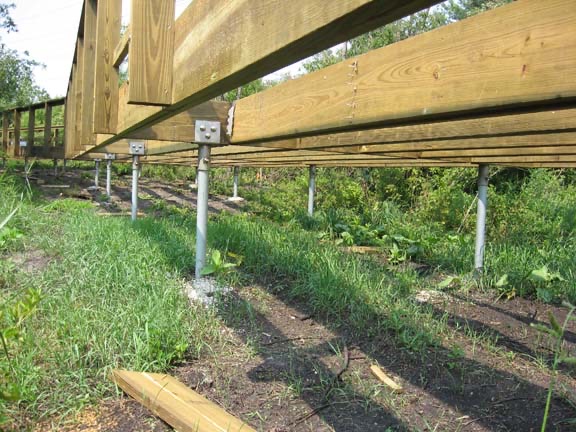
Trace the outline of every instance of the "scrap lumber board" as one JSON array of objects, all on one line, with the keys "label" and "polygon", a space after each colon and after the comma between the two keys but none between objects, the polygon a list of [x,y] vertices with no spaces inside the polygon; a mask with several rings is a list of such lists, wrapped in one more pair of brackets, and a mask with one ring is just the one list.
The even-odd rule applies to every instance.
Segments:
[{"label": "scrap lumber board", "polygon": [[402,392],[403,388],[399,385],[394,382],[389,376],[385,374],[383,370],[379,367],[375,365],[370,366],[371,373],[382,382],[393,390],[398,392]]},{"label": "scrap lumber board", "polygon": [[226,412],[226,411],[200,395],[169,375],[121,370],[114,370],[112,374],[113,381],[127,393],[173,427],[180,432],[256,432],[250,426]]}]

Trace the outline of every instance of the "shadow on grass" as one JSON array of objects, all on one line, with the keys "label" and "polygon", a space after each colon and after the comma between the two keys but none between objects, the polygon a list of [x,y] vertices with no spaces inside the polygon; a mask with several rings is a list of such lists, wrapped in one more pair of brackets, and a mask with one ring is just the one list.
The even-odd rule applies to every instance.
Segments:
[{"label": "shadow on grass", "polygon": [[[546,379],[529,381],[511,372],[496,358],[481,354],[468,359],[461,347],[442,345],[440,340],[447,335],[438,334],[439,327],[433,323],[435,317],[433,311],[426,313],[398,298],[394,290],[402,287],[381,270],[363,264],[354,258],[337,256],[333,252],[318,246],[311,235],[277,228],[261,222],[250,222],[245,218],[224,217],[210,223],[209,236],[213,245],[244,256],[244,269],[258,278],[270,277],[281,282],[287,276],[292,283],[274,294],[285,303],[295,305],[306,313],[314,311],[316,321],[335,332],[341,340],[355,340],[364,352],[405,382],[409,393],[416,399],[403,413],[408,423],[377,404],[364,400],[361,404],[369,403],[373,414],[397,428],[424,427],[434,421],[444,430],[455,430],[466,425],[469,430],[535,430],[539,428],[544,407]],[[157,241],[168,258],[180,269],[183,253],[193,257],[193,244],[185,246],[159,223],[151,221],[134,225],[138,232]],[[563,400],[555,398],[548,423],[560,430],[562,421],[576,416],[576,410]],[[317,414],[336,431],[355,430],[326,411]],[[308,357],[295,346],[288,346],[296,355],[303,379],[310,374]],[[303,398],[312,409],[319,403],[318,396],[303,394]],[[245,333],[244,323],[232,320],[227,323],[240,334]],[[321,376],[334,377],[334,373],[320,363]],[[264,379],[256,368],[248,374],[255,381]],[[265,327],[273,326],[261,313],[256,319]],[[265,361],[259,367],[267,370],[273,367]],[[178,252],[172,249],[173,244],[179,244]],[[190,235],[193,230],[186,220]],[[280,329],[269,329],[280,334]],[[338,407],[343,412],[348,408]]]}]

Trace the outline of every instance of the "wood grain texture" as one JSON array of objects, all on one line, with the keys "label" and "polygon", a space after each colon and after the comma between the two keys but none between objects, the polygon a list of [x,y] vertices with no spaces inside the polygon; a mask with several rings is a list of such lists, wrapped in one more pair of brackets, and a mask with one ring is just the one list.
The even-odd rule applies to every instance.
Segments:
[{"label": "wood grain texture", "polygon": [[2,113],[2,145],[1,149],[5,152],[7,152],[8,148],[8,143],[9,143],[8,139],[9,119],[9,113],[5,111],[5,112]]},{"label": "wood grain texture", "polygon": [[[549,109],[523,113],[469,118],[399,126],[391,126],[383,128],[289,139],[278,141],[269,141],[254,144],[268,147],[302,149],[337,149],[344,146],[365,146],[365,151],[369,151],[371,145],[411,143],[413,146],[416,141],[427,141],[438,140],[441,146],[450,146],[449,140],[454,140],[456,146],[465,148],[466,144],[459,146],[459,142],[466,143],[469,138],[491,137],[495,138],[532,133],[556,132],[566,130],[576,130],[576,108],[561,108],[559,109]],[[403,146],[399,145],[393,151],[402,150]],[[507,138],[503,138],[504,146]],[[237,142],[232,138],[232,143]]]},{"label": "wood grain texture", "polygon": [[527,104],[555,103],[562,99],[568,101],[576,98],[576,81],[565,78],[576,74],[576,0],[522,0],[374,51],[277,86],[237,102],[232,140],[237,143],[294,136],[314,135],[333,131],[412,121],[426,122],[430,118],[480,111],[509,108]]},{"label": "wood grain texture", "polygon": [[176,22],[175,39],[173,95],[172,105],[163,110],[157,110],[148,116],[136,115],[132,121],[125,121],[125,130],[119,129],[117,135],[106,144],[125,137],[129,133],[139,128],[152,125],[188,108],[207,101],[224,93],[338,43],[439,2],[438,0],[341,0],[333,3],[320,0],[295,0],[288,2],[281,0],[194,0]]},{"label": "wood grain texture", "polygon": [[95,137],[93,131],[95,87],[96,42],[97,12],[97,4],[96,0],[85,0],[84,17],[83,56],[82,98],[80,140],[82,145],[95,143]]},{"label": "wood grain texture", "polygon": [[131,34],[129,60],[129,95],[128,104],[168,105],[172,103],[173,67],[174,50],[175,4],[174,0],[132,0],[131,15]]},{"label": "wood grain texture", "polygon": [[121,2],[117,0],[100,0],[98,3],[96,37],[96,60],[94,72],[95,76],[94,99],[94,119],[92,133],[116,133],[118,113],[118,92],[119,74],[114,64],[113,52],[120,38],[121,20]]},{"label": "wood grain texture", "polygon": [[74,151],[82,150],[82,112],[84,84],[83,85],[84,71],[84,43],[83,38],[79,38],[77,42],[77,61],[75,71],[75,83],[74,87],[75,91],[75,97],[73,98],[75,119],[73,124],[74,130],[74,139],[73,141]]},{"label": "wood grain texture", "polygon": [[129,46],[131,38],[131,30],[129,25],[125,32],[117,43],[115,48],[113,52],[112,60],[113,60],[112,64],[114,68],[119,68],[120,66],[127,56],[129,52]]},{"label": "wood grain texture", "polygon": [[13,132],[14,145],[13,156],[22,156],[20,146],[19,146],[21,130],[21,113],[17,110],[13,110],[13,120],[14,134]]},{"label": "wood grain texture", "polygon": [[254,432],[254,430],[244,422],[234,417],[218,406],[192,390],[171,376],[160,374],[144,373],[119,370],[114,370],[112,377],[115,383],[131,396],[177,430],[181,432]]},{"label": "wood grain texture", "polygon": [[32,149],[34,145],[35,141],[35,121],[36,113],[34,109],[28,109],[28,116],[27,139],[27,146],[25,149],[25,155],[32,155]]},{"label": "wood grain texture", "polygon": [[52,106],[46,101],[44,109],[44,116],[43,139],[43,145],[45,149],[51,148],[52,140]]}]

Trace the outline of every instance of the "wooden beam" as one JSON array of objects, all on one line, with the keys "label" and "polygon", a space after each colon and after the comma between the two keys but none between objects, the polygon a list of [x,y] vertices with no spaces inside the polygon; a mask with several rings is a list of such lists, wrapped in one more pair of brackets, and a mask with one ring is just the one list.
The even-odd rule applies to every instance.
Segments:
[{"label": "wooden beam", "polygon": [[576,96],[576,81],[564,79],[576,74],[576,4],[574,0],[522,0],[374,51],[277,86],[236,102],[232,142],[239,143],[309,135],[388,124],[424,122],[439,118],[463,114],[515,108],[520,106],[573,101]]},{"label": "wooden beam", "polygon": [[229,414],[223,409],[189,388],[171,376],[163,374],[144,373],[119,370],[113,370],[112,375],[113,381],[127,393],[178,431],[185,432],[256,432],[249,425]]},{"label": "wooden beam", "polygon": [[79,38],[77,42],[77,62],[75,70],[75,83],[74,87],[75,91],[73,99],[75,119],[74,124],[74,138],[73,143],[75,151],[81,150],[83,145],[82,140],[82,114],[83,92],[84,86],[83,82],[84,74],[84,57],[83,53],[84,49],[84,43],[82,38]]},{"label": "wooden beam", "polygon": [[439,0],[342,0],[335,2],[327,2],[323,0],[293,0],[289,2],[282,0],[194,0],[176,21],[175,30],[174,74],[172,105],[145,115],[134,113],[130,122],[105,144],[124,138],[134,130],[157,123],[186,109],[204,102],[306,57],[341,42],[439,2]]},{"label": "wooden beam", "polygon": [[131,38],[131,34],[130,27],[127,27],[125,32],[117,43],[115,49],[114,49],[112,58],[113,62],[113,67],[116,69],[120,67],[122,63],[128,55],[129,51],[129,47]]},{"label": "wooden beam", "polygon": [[44,133],[43,145],[45,149],[51,148],[52,140],[52,106],[46,101],[44,108],[44,125],[43,129]]},{"label": "wooden beam", "polygon": [[27,141],[27,146],[25,150],[25,155],[31,156],[33,152],[33,148],[35,140],[35,109],[28,109],[28,118]]},{"label": "wooden beam", "polygon": [[21,113],[19,110],[15,109],[13,112],[14,135],[14,151],[13,156],[20,156],[21,154],[20,144],[21,124]]},{"label": "wooden beam", "polygon": [[[133,104],[156,105],[170,105],[172,101],[174,42],[175,0],[132,0],[131,15],[131,33],[129,63],[129,94],[128,103]],[[208,51],[212,47],[204,47]]]},{"label": "wooden beam", "polygon": [[2,114],[2,151],[7,152],[9,143],[8,139],[9,117],[9,113],[5,110]]},{"label": "wooden beam", "polygon": [[94,118],[92,132],[97,133],[116,133],[118,113],[118,91],[119,75],[114,63],[113,51],[118,43],[120,37],[121,21],[121,1],[115,0],[100,0],[98,4],[97,15],[96,44],[94,103]]},{"label": "wooden beam", "polygon": [[82,105],[80,139],[82,145],[95,143],[95,137],[93,133],[94,108],[95,94],[95,79],[96,49],[97,6],[97,0],[85,0],[84,28],[83,45],[83,73],[82,84],[83,88],[82,93]]},{"label": "wooden beam", "polygon": [[[289,139],[278,141],[269,141],[253,144],[268,147],[291,149],[336,149],[346,146],[361,146],[358,151],[369,151],[373,148],[378,149],[386,149],[388,144],[398,144],[392,151],[407,150],[401,143],[408,143],[413,146],[420,141],[429,141],[438,140],[439,146],[451,148],[454,146],[467,147],[470,139],[485,137],[502,138],[494,140],[482,141],[482,147],[491,141],[506,145],[508,136],[541,133],[559,132],[569,130],[576,131],[576,108],[557,108],[523,112],[525,113],[497,115],[430,122],[419,124],[396,126],[358,131]],[[376,147],[370,147],[381,143],[386,145]],[[454,144],[450,145],[448,140],[453,140]],[[232,136],[232,144],[237,142]]]}]

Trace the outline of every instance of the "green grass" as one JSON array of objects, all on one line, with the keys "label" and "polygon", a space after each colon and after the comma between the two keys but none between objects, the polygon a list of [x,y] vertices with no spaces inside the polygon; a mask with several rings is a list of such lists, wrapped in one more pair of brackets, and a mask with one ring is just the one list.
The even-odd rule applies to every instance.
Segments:
[{"label": "green grass", "polygon": [[[181,280],[193,266],[193,230],[183,227],[180,219],[166,218],[160,221],[145,219],[133,225],[125,218],[98,218],[90,204],[66,199],[49,203],[24,198],[23,206],[11,223],[25,235],[3,252],[3,266],[11,266],[10,259],[13,253],[40,250],[50,258],[50,264],[37,273],[13,271],[0,292],[2,303],[9,297],[30,287],[41,289],[43,298],[36,313],[26,322],[22,342],[10,347],[23,400],[20,404],[4,406],[20,427],[25,429],[24,419],[32,421],[40,416],[60,415],[111,393],[113,387],[108,378],[111,368],[121,368],[151,371],[163,371],[185,356],[198,356],[202,350],[216,335],[217,329],[213,314],[201,308],[191,308],[183,293]],[[21,188],[9,179],[2,179],[0,193],[4,198],[0,204],[0,216],[5,215],[19,200]]]}]

